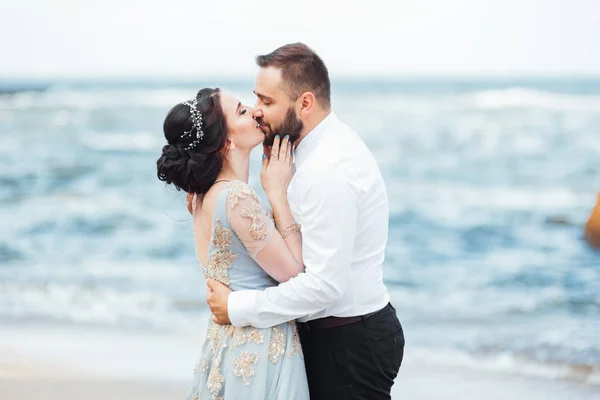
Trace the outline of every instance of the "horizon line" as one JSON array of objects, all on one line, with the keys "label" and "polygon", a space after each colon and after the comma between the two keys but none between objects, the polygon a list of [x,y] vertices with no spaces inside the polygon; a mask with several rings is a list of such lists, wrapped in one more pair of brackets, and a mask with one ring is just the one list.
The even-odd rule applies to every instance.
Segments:
[{"label": "horizon line", "polygon": [[[505,74],[454,74],[430,73],[424,74],[408,73],[393,75],[369,74],[344,74],[329,78],[333,82],[351,83],[358,82],[392,82],[396,81],[401,82],[408,80],[445,80],[467,81],[490,80],[564,80],[595,80],[600,79],[600,74],[584,73],[542,74],[523,73]],[[165,81],[170,81],[174,83],[188,83],[221,80],[230,83],[245,83],[256,78],[252,75],[245,76],[221,75],[188,76],[160,75],[134,76],[129,74],[115,75],[85,75],[69,77],[65,76],[32,76],[4,75],[0,74],[0,84],[21,83],[102,83],[120,83],[127,80],[133,83],[139,83]]]}]

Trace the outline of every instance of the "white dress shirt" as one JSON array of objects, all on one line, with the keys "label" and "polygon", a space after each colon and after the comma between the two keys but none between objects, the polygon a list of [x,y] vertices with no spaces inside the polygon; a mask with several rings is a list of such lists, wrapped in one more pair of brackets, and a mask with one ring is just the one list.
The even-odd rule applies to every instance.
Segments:
[{"label": "white dress shirt", "polygon": [[228,301],[228,314],[233,325],[265,328],[296,319],[301,322],[329,316],[345,317],[365,315],[383,308],[389,301],[389,295],[383,282],[382,267],[388,234],[389,204],[384,182],[374,157],[355,131],[343,124],[332,112],[305,137],[296,148],[295,173],[288,189],[288,200],[295,220],[302,225],[302,247],[305,272],[278,286],[261,291],[245,290],[231,292]]}]

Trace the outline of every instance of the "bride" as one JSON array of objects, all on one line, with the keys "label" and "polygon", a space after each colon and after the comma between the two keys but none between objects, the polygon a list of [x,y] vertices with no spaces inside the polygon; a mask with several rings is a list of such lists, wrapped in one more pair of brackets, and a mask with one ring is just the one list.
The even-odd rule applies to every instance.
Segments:
[{"label": "bride", "polygon": [[[295,223],[286,198],[286,191],[292,176],[292,146],[287,136],[281,140],[277,136],[268,159],[263,156],[261,182],[272,208],[272,214],[266,211],[253,189],[248,184],[250,151],[264,141],[265,136],[253,116],[253,108],[243,105],[233,96],[218,89],[205,88],[199,91],[195,99],[173,106],[164,122],[164,134],[167,142],[157,163],[157,178],[188,193],[193,222],[196,251],[205,278],[213,278],[234,290],[253,289],[261,290],[288,280],[303,271],[300,225]],[[295,321],[264,329],[250,327],[238,328],[231,325],[216,325],[211,319],[187,400],[214,399],[272,399],[309,400],[302,350]]]}]

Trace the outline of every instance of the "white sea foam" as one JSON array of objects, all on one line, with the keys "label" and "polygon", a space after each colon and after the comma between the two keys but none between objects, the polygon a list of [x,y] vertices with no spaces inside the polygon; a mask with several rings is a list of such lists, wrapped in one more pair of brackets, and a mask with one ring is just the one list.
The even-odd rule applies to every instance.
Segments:
[{"label": "white sea foam", "polygon": [[[178,301],[167,294],[148,289],[123,290],[86,283],[70,283],[48,282],[44,284],[24,283],[0,283],[1,294],[0,299],[0,313],[3,317],[36,318],[43,320],[56,320],[71,323],[80,323],[111,326],[147,326],[158,328],[185,324],[186,317],[181,313],[193,307],[199,312],[206,308],[199,298]],[[185,310],[178,308],[183,306]]]},{"label": "white sea foam", "polygon": [[[530,291],[505,288],[485,287],[484,284],[492,280],[494,275],[487,272],[481,272],[471,269],[460,270],[453,265],[448,263],[430,272],[430,276],[420,275],[423,281],[430,280],[435,276],[443,280],[443,284],[439,284],[431,290],[394,288],[392,296],[401,311],[409,315],[418,314],[423,316],[427,315],[433,318],[443,317],[468,318],[489,318],[515,314],[535,315],[545,309],[554,309],[566,305],[568,300],[564,291],[558,288],[542,288],[534,291]],[[443,268],[452,268],[452,273],[443,273]],[[527,266],[522,265],[523,270]],[[509,274],[508,279],[513,278]]]},{"label": "white sea foam", "polygon": [[409,208],[423,211],[431,218],[460,223],[468,212],[472,212],[474,209],[515,211],[520,210],[534,210],[546,212],[555,212],[591,205],[595,198],[595,193],[591,190],[587,192],[578,193],[567,187],[540,187],[533,190],[528,187],[522,187],[490,185],[486,186],[466,185],[457,182],[445,183],[403,182],[390,189],[394,193],[398,190],[396,197]]},{"label": "white sea foam", "polygon": [[556,110],[581,111],[600,111],[600,96],[590,95],[561,94],[519,87],[497,90],[488,90],[473,94],[472,97],[473,104],[478,108],[487,109],[520,108]]},{"label": "white sea foam", "polygon": [[362,115],[368,115],[370,110],[375,110],[379,113],[397,113],[417,115],[429,115],[433,112],[450,112],[474,110],[528,109],[533,110],[595,112],[600,110],[600,96],[592,95],[557,93],[522,87],[510,87],[502,89],[473,91],[450,94],[445,93],[439,94],[408,93],[358,94],[353,99],[345,96],[333,97],[337,104],[344,108],[353,108]]},{"label": "white sea foam", "polygon": [[[595,112],[600,111],[600,96],[591,95],[556,93],[521,87],[510,87],[504,89],[457,93],[453,94],[393,93],[374,94],[368,93],[359,93],[351,97],[343,95],[334,95],[333,100],[337,109],[346,109],[360,116],[358,122],[366,122],[364,117],[373,114],[394,116],[398,113],[406,115],[423,116],[442,113],[475,110],[522,109],[556,111],[568,111]],[[137,107],[159,108],[167,110],[174,105],[194,95],[196,88],[191,87],[187,89],[152,88],[144,89],[111,89],[87,91],[83,90],[59,89],[42,92],[24,92],[9,96],[0,96],[0,111],[11,111],[32,109],[55,109],[83,111],[112,108],[125,110]],[[254,98],[251,93],[243,93],[236,89],[233,93],[249,104],[254,104]],[[55,121],[58,125],[68,122],[64,114]],[[369,123],[380,123],[382,118],[368,118]],[[347,122],[352,122],[351,116]]]},{"label": "white sea foam", "polygon": [[96,150],[109,151],[152,151],[159,154],[161,146],[165,144],[165,141],[161,134],[157,133],[147,132],[124,132],[98,133],[86,135],[81,137],[81,141],[91,148]]},{"label": "white sea foam", "polygon": [[51,109],[72,109],[86,111],[97,109],[112,108],[122,109],[124,111],[136,107],[154,107],[167,109],[180,102],[192,97],[195,93],[194,89],[164,89],[106,90],[85,91],[77,90],[52,90],[45,92],[24,92],[9,96],[0,97],[0,110],[20,110],[32,108]]},{"label": "white sea foam", "polygon": [[497,352],[487,355],[475,355],[456,349],[430,349],[421,347],[411,349],[410,358],[421,363],[454,367],[467,367],[511,374],[520,374],[548,379],[566,379],[588,384],[600,385],[600,369],[592,366],[558,363],[542,363],[506,352]]}]

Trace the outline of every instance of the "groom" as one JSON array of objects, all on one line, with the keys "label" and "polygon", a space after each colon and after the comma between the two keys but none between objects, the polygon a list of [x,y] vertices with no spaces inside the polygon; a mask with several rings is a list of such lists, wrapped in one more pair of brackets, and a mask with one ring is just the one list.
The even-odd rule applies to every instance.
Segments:
[{"label": "groom", "polygon": [[403,357],[404,338],[402,329],[382,279],[382,267],[387,239],[389,211],[386,188],[375,159],[361,139],[352,129],[340,122],[331,109],[329,76],[327,68],[319,56],[302,43],[284,45],[269,54],[256,57],[259,68],[254,91],[258,99],[254,114],[266,133],[265,146],[271,146],[276,133],[288,134],[296,145],[295,164],[296,171],[288,189],[288,199],[296,221],[302,226],[304,272],[278,286],[261,291],[233,291],[218,282],[209,280],[208,303],[216,323],[265,328],[290,320],[297,319],[304,354],[311,400],[363,399],[367,400],[388,399]]}]

